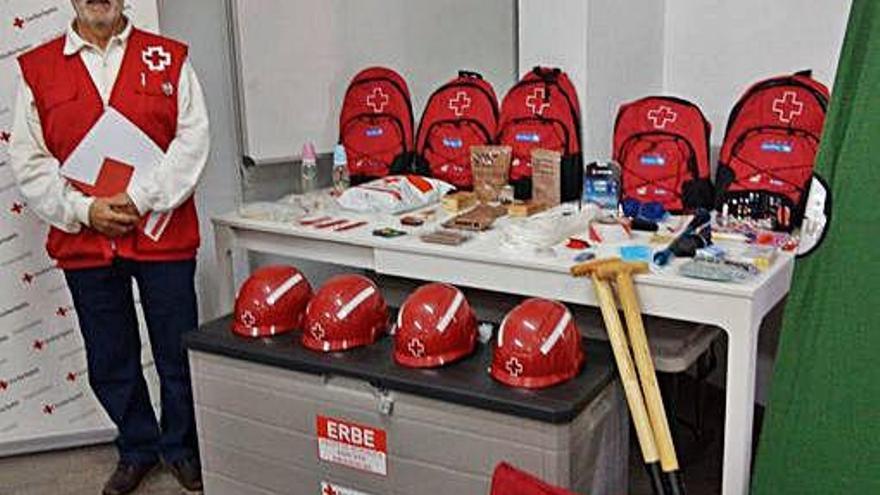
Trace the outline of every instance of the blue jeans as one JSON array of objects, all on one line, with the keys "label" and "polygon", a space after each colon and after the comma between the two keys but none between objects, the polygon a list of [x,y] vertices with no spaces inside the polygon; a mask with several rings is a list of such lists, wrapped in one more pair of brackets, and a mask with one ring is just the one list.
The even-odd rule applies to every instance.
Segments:
[{"label": "blue jeans", "polygon": [[[118,258],[110,267],[64,271],[73,299],[85,345],[91,388],[119,431],[116,443],[121,461],[128,463],[153,463],[161,457],[167,462],[175,462],[198,454],[188,362],[181,340],[182,334],[197,327],[197,308],[194,284],[195,261],[161,262],[140,262]],[[141,365],[141,343],[131,284],[132,277],[137,282],[147,325],[150,343],[160,381],[161,401],[161,423],[156,422]]]}]

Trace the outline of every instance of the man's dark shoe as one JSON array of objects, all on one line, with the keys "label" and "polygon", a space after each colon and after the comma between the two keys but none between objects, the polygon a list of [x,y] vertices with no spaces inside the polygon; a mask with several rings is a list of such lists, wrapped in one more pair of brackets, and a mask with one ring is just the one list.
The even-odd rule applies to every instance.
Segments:
[{"label": "man's dark shoe", "polygon": [[169,469],[182,487],[190,491],[199,491],[203,489],[200,461],[196,458],[189,458],[167,464]]},{"label": "man's dark shoe", "polygon": [[139,486],[142,481],[158,464],[157,462],[145,464],[134,464],[119,462],[115,470],[105,485],[102,492],[103,495],[123,495],[131,493]]}]

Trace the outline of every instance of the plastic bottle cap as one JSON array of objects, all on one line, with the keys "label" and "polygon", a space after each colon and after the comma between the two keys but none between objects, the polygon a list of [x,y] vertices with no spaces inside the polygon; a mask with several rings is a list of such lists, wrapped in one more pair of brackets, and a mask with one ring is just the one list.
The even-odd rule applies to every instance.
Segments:
[{"label": "plastic bottle cap", "polygon": [[316,153],[314,145],[312,142],[308,142],[303,145],[302,152],[302,157],[303,161],[309,160],[314,162],[316,159]]},{"label": "plastic bottle cap", "polygon": [[345,148],[342,144],[337,144],[334,149],[333,160],[334,164],[347,164],[347,157]]}]

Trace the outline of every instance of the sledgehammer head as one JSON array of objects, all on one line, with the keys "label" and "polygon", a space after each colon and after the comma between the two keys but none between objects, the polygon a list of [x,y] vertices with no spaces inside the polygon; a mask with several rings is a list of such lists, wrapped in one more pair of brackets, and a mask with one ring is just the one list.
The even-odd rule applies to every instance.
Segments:
[{"label": "sledgehammer head", "polygon": [[610,259],[595,260],[573,266],[570,271],[572,275],[576,277],[585,276],[596,276],[597,278],[604,279],[614,278],[621,274],[625,274],[629,275],[647,273],[649,270],[648,264],[644,262],[625,262],[617,258],[608,258]]}]

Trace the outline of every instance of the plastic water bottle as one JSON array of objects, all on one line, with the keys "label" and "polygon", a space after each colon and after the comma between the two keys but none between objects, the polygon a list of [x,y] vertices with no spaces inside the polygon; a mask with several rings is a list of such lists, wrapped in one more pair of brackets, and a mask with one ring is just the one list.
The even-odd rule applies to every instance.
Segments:
[{"label": "plastic water bottle", "polygon": [[349,173],[347,163],[347,157],[345,149],[342,144],[337,144],[334,149],[333,158],[332,176],[333,182],[333,188],[336,193],[340,194],[349,187],[350,183]]},{"label": "plastic water bottle", "polygon": [[317,179],[317,161],[314,143],[308,142],[302,147],[301,180],[302,193],[305,194],[315,190]]}]

